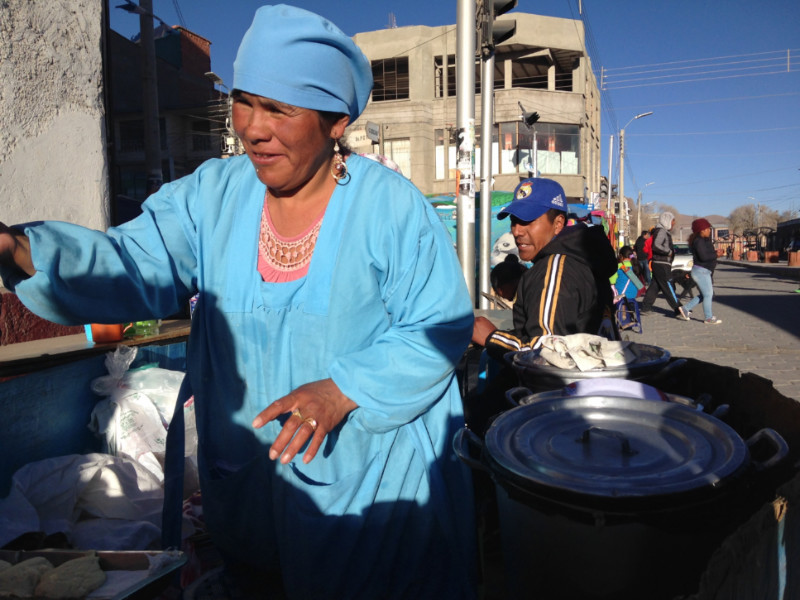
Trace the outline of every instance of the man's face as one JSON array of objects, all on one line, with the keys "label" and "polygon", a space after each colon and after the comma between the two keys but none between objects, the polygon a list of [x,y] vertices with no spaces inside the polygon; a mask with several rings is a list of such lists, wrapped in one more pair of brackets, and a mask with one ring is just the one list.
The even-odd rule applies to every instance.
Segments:
[{"label": "man's face", "polygon": [[546,212],[534,221],[525,222],[512,215],[510,216],[511,222],[511,231],[519,252],[520,259],[527,262],[532,261],[539,253],[564,227],[564,219],[562,215],[557,216],[553,223],[549,219]]}]

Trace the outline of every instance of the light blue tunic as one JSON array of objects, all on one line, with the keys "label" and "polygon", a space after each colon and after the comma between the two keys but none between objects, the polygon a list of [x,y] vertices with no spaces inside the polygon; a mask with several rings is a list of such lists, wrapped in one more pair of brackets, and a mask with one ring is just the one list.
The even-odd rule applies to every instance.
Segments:
[{"label": "light blue tunic", "polygon": [[[464,424],[460,394],[452,371],[470,341],[473,315],[463,277],[449,237],[428,202],[408,180],[375,162],[353,155],[348,159],[349,183],[337,186],[326,211],[307,276],[298,282],[265,284],[256,270],[259,230],[265,192],[246,156],[207,162],[191,175],[164,186],[143,205],[144,215],[105,234],[58,222],[26,225],[37,275],[14,286],[17,294],[35,313],[59,323],[116,322],[174,314],[199,290],[187,355],[189,391],[195,394],[204,513],[215,542],[229,554],[258,567],[280,566],[290,598],[472,598],[474,527],[470,476],[451,451],[452,434]],[[249,423],[267,405],[305,383],[330,377],[358,406],[340,427],[329,434],[313,462],[303,465],[300,453],[288,466],[268,460],[265,453],[282,426],[275,421],[256,431]]]}]

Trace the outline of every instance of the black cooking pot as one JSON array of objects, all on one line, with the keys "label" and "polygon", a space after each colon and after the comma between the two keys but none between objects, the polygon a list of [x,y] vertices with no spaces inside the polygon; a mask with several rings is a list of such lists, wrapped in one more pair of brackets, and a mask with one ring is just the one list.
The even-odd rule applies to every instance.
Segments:
[{"label": "black cooking pot", "polygon": [[[542,400],[514,408],[498,416],[487,430],[484,441],[463,428],[453,442],[458,456],[471,467],[489,472],[495,484],[508,595],[514,598],[631,598],[666,599],[693,591],[710,555],[740,518],[736,507],[753,474],[777,464],[789,453],[786,443],[774,430],[764,429],[745,442],[730,426],[712,416],[681,404],[623,397],[596,396]],[[751,457],[749,447],[764,439],[771,445],[772,455],[761,463]]]},{"label": "black cooking pot", "polygon": [[[671,355],[666,349],[657,346],[632,342],[628,347],[636,357],[635,361],[625,365],[600,368],[583,371],[577,368],[567,369],[557,367],[547,362],[541,355],[539,349],[510,353],[507,358],[517,375],[521,384],[534,392],[559,389],[574,382],[586,379],[610,377],[652,382],[664,375],[660,373],[668,366]],[[670,367],[670,370],[683,366],[683,362]]]}]

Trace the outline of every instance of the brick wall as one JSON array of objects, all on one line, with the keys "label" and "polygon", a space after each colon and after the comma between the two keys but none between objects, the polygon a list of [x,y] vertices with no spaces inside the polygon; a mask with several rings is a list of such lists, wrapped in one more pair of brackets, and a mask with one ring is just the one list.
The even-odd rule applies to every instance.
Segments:
[{"label": "brick wall", "polygon": [[36,316],[25,307],[13,293],[4,292],[0,294],[0,346],[26,341],[30,341],[80,333],[84,331],[83,326],[64,326],[56,324]]}]

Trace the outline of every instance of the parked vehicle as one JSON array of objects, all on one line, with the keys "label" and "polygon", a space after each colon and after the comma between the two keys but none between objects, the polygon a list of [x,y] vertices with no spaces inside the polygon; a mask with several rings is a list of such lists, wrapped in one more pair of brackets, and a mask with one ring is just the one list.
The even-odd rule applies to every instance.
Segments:
[{"label": "parked vehicle", "polygon": [[674,242],[674,255],[672,265],[671,280],[680,299],[693,297],[694,293],[693,289],[696,285],[694,281],[691,277],[691,270],[693,266],[693,256],[689,244],[685,242]]}]

